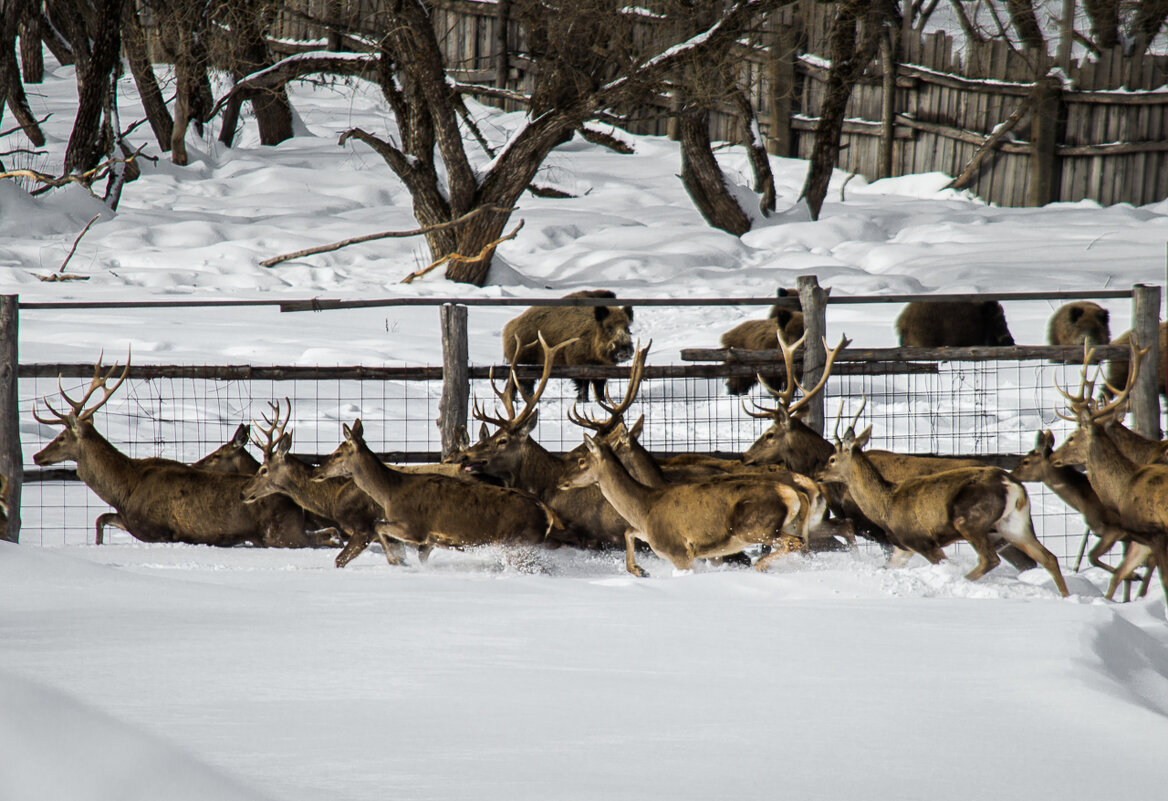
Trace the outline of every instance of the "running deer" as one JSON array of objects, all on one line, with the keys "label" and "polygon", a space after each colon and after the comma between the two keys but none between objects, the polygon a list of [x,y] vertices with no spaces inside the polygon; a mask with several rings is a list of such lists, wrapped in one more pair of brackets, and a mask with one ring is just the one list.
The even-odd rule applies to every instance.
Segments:
[{"label": "running deer", "polygon": [[[348,540],[335,559],[336,568],[342,568],[367,548],[374,539],[380,541],[389,565],[403,564],[404,545],[395,540],[391,542],[380,528],[380,521],[383,516],[382,507],[356,486],[351,479],[337,478],[319,482],[313,481],[314,469],[290,453],[292,434],[285,431],[290,418],[291,404],[286,397],[287,411],[282,422],[279,403],[269,403],[273,417],[262,416],[267,426],[255,424],[266,439],[253,438],[264,457],[254,476],[243,489],[243,501],[252,504],[275,494],[285,495],[308,512],[333,522]],[[429,551],[419,549],[419,557],[424,562]]]},{"label": "running deer", "polygon": [[635,540],[644,540],[654,552],[680,570],[691,570],[696,558],[714,559],[740,553],[752,544],[770,545],[773,552],[755,564],[760,571],[776,558],[805,546],[808,511],[799,492],[784,484],[745,478],[726,478],[699,482],[649,487],[633,478],[607,444],[585,435],[586,453],[577,458],[576,469],[561,479],[561,489],[595,485],[628,522],[625,537],[627,571],[641,577],[649,575],[635,562]]},{"label": "running deer", "polygon": [[1149,548],[1159,569],[1165,596],[1168,601],[1168,541],[1168,465],[1139,463],[1128,457],[1109,435],[1106,421],[1122,409],[1133,387],[1148,349],[1140,350],[1134,340],[1129,343],[1131,354],[1131,367],[1123,390],[1107,385],[1113,396],[1110,401],[1093,400],[1094,381],[1088,382],[1088,367],[1094,355],[1089,351],[1085,355],[1079,394],[1073,395],[1059,387],[1058,391],[1068,401],[1071,414],[1058,413],[1061,417],[1078,422],[1078,428],[1052,456],[1055,466],[1085,463],[1089,482],[1102,503],[1117,513],[1122,527],[1131,533],[1132,540]]},{"label": "running deer", "polygon": [[964,467],[894,483],[882,475],[862,448],[870,438],[870,427],[857,437],[850,426],[842,440],[838,440],[819,478],[844,483],[863,514],[880,525],[898,550],[889,564],[900,566],[915,551],[934,564],[944,559],[943,547],[964,538],[978,553],[979,564],[965,576],[970,580],[977,580],[1000,562],[996,547],[1000,540],[1018,547],[1048,571],[1062,596],[1069,595],[1055,556],[1040,543],[1034,533],[1028,495],[1022,483],[997,467]]},{"label": "running deer", "polygon": [[244,422],[238,426],[231,439],[200,459],[192,463],[193,467],[214,472],[235,473],[254,476],[261,464],[246,449],[249,440],[250,426]]},{"label": "running deer", "polygon": [[[1088,554],[1091,563],[1113,574],[1105,597],[1111,599],[1120,583],[1137,567],[1144,562],[1151,549],[1130,540],[1131,534],[1120,525],[1118,513],[1101,502],[1085,474],[1072,467],[1055,465],[1052,459],[1055,438],[1050,430],[1038,432],[1035,448],[1023,456],[1011,475],[1019,481],[1043,483],[1066,503],[1081,514],[1089,529],[1100,539]],[[1119,568],[1113,568],[1101,559],[1119,541],[1125,542],[1125,556]]]},{"label": "running deer", "polygon": [[[789,343],[780,334],[778,341],[785,367],[786,383],[781,389],[774,388],[764,380],[762,384],[777,402],[772,408],[753,403],[754,411],[742,404],[743,410],[752,417],[771,420],[771,425],[744,453],[743,462],[750,465],[781,464],[798,473],[813,476],[820,472],[836,450],[830,441],[804,423],[802,417],[810,401],[824,389],[836,356],[851,342],[845,338],[828,354],[822,377],[814,387],[807,389],[796,379],[795,360],[805,338]],[[887,479],[894,481],[955,468],[982,465],[977,459],[899,454],[883,450],[872,450],[866,454]],[[829,507],[834,515],[853,521],[857,533],[887,547],[888,538],[882,528],[863,513],[841,484],[829,482],[825,488]],[[1011,552],[1008,556],[1021,570],[1035,566],[1023,554]],[[795,400],[797,390],[802,396]]]},{"label": "running deer", "polygon": [[313,481],[320,482],[336,478],[349,478],[381,507],[385,523],[381,530],[400,541],[421,547],[464,548],[487,545],[525,545],[544,544],[550,531],[559,524],[555,514],[536,498],[520,490],[467,481],[438,474],[405,473],[385,465],[365,443],[362,422],[358,418],[352,426],[344,425],[344,440],[316,471]]},{"label": "running deer", "polygon": [[[245,506],[240,497],[248,476],[202,471],[180,462],[157,458],[135,459],[125,455],[98,433],[92,422],[93,415],[108,402],[129,374],[129,360],[113,387],[107,384],[118,368],[117,363],[102,376],[100,359],[89,387],[80,401],[71,399],[58,382],[60,395],[72,410],[62,414],[43,398],[52,418],[42,417],[34,411],[36,421],[64,429],[33,458],[41,466],[75,460],[79,478],[116,511],[100,515],[95,522],[97,543],[103,543],[105,527],[112,524],[144,542],[176,542],[228,546],[244,543],[278,547],[306,547],[322,543],[306,531],[303,511],[289,500],[276,498],[257,506]],[[99,389],[103,394],[99,401],[85,408]]]},{"label": "running deer", "polygon": [[[456,459],[469,474],[483,474],[500,479],[508,486],[516,487],[532,494],[548,505],[564,523],[565,531],[561,536],[567,542],[582,546],[611,546],[623,543],[627,523],[595,487],[569,490],[559,490],[560,478],[572,464],[568,459],[551,453],[534,439],[532,432],[538,420],[538,403],[547,386],[556,352],[568,342],[550,348],[544,341],[544,365],[538,384],[530,395],[521,390],[524,402],[522,410],[517,411],[512,397],[516,383],[513,365],[505,388],[499,390],[492,377],[491,388],[503,408],[505,416],[488,414],[476,401],[473,416],[484,423],[483,434],[477,444],[461,452]],[[633,400],[641,383],[648,347],[637,349],[630,371],[630,380],[621,403],[614,403],[605,391],[606,406],[617,419]],[[486,422],[498,427],[492,435],[486,435]]]}]

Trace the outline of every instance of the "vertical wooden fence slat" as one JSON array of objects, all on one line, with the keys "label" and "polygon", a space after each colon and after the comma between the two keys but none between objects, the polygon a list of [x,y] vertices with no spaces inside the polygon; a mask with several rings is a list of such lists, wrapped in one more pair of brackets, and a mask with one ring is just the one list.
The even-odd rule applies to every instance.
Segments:
[{"label": "vertical wooden fence slat", "polygon": [[[805,342],[803,352],[803,365],[802,382],[804,386],[813,387],[823,374],[826,357],[824,338],[826,334],[826,292],[819,286],[816,275],[797,277],[797,286],[804,318]],[[803,421],[818,434],[824,431],[824,412],[823,393],[819,393],[807,405],[808,412]]]},{"label": "vertical wooden fence slat", "polygon": [[438,425],[441,433],[442,454],[445,458],[459,447],[459,431],[466,423],[469,399],[469,379],[467,317],[467,307],[460,304],[444,304],[440,310],[443,357],[443,386],[439,409]]},{"label": "vertical wooden fence slat", "polygon": [[1161,439],[1160,421],[1158,366],[1160,362],[1158,351],[1159,347],[1159,326],[1161,287],[1154,285],[1138,284],[1133,287],[1132,333],[1141,348],[1149,348],[1131,394],[1132,428],[1147,438]]},{"label": "vertical wooden fence slat", "polygon": [[8,490],[7,504],[9,509],[6,531],[3,535],[6,540],[19,542],[21,492],[23,473],[23,460],[19,433],[18,410],[18,295],[2,295],[0,299],[0,473],[7,478]]},{"label": "vertical wooden fence slat", "polygon": [[1059,189],[1057,185],[1059,174],[1057,148],[1059,140],[1059,122],[1061,111],[1061,81],[1054,77],[1044,77],[1036,82],[1031,113],[1032,127],[1030,163],[1030,179],[1026,201],[1028,206],[1041,206],[1059,199]]}]

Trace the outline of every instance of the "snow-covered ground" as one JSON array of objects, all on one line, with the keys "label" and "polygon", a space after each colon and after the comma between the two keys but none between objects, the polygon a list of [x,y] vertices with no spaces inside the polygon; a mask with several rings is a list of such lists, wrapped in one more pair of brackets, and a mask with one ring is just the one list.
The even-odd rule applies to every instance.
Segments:
[{"label": "snow-covered ground", "polygon": [[[958,551],[950,563],[884,570],[873,552],[793,558],[764,575],[724,567],[676,577],[659,559],[645,559],[653,579],[630,579],[617,555],[548,554],[545,575],[516,575],[493,553],[437,554],[426,567],[391,568],[373,551],[338,572],[330,553],[144,545],[122,537],[101,548],[68,538],[0,548],[0,799],[641,798],[853,798],[890,799],[1159,797],[1168,729],[1168,622],[1159,596],[1121,606],[1102,601],[1100,571],[1067,576],[1072,598],[1061,600],[1041,569],[1020,575],[1004,565],[976,584],[962,579],[973,559]],[[809,273],[838,295],[965,291],[1088,290],[1164,282],[1168,202],[1137,208],[1080,202],[1033,209],[996,209],[930,175],[833,185],[819,222],[810,222],[796,201],[806,164],[774,159],[781,211],[740,239],[706,228],[681,188],[676,144],[636,137],[636,156],[620,156],[576,139],[555,151],[538,180],[576,194],[571,200],[521,199],[521,236],[501,247],[491,287],[448,284],[438,273],[407,287],[397,281],[429,260],[421,240],[386,239],[264,269],[258,262],[276,254],[376,231],[413,228],[408,196],[378,157],[362,145],[336,146],[338,133],[355,125],[388,135],[392,121],[375,90],[362,85],[294,88],[299,136],[274,148],[260,147],[249,124],[233,150],[191,135],[191,167],[146,164],[114,215],[76,187],[32,199],[10,181],[0,181],[0,291],[25,301],[549,296],[602,285],[629,297],[765,296]],[[397,308],[282,315],[275,309],[27,310],[20,319],[23,362],[85,362],[132,352],[135,363],[438,364],[435,309]],[[653,308],[638,309],[635,334],[654,343],[651,362],[676,362],[679,348],[715,344],[722,330],[762,310]],[[50,112],[48,154],[20,165],[55,171],[67,140],[76,93],[72,69],[55,68],[31,96],[37,116]],[[874,347],[893,345],[896,307],[831,305],[828,329]],[[515,310],[473,308],[470,316],[472,361],[496,361],[499,331]],[[1010,303],[1006,314],[1018,342],[1042,343],[1052,303]],[[90,218],[102,212],[68,265],[89,281],[45,283]],[[482,108],[481,125],[499,143],[520,118]],[[731,148],[719,155],[733,181],[748,184],[746,158]],[[54,432],[25,416],[26,457]],[[122,82],[122,120],[141,116],[130,82]],[[1129,325],[1128,301],[1108,302],[1116,334]]]}]

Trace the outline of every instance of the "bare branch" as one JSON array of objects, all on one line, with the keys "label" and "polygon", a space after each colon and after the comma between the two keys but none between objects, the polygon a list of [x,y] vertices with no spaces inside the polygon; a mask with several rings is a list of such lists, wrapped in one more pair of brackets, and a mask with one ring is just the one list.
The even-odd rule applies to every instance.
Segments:
[{"label": "bare branch", "polygon": [[389,231],[364,235],[271,258],[260,262],[261,266],[270,267],[289,260],[337,250],[350,245],[386,238],[402,238],[421,235],[458,226],[486,212],[492,212],[509,214],[516,209],[494,206],[481,206],[454,220],[406,231]]}]

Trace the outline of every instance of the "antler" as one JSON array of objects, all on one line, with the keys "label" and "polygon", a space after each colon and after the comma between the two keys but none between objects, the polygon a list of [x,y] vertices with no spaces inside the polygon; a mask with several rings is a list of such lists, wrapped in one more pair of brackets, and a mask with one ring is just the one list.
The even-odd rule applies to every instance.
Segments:
[{"label": "antler", "polygon": [[[866,406],[867,400],[866,393],[862,393],[862,401],[858,410],[851,420],[845,433],[845,439],[848,434],[854,435],[854,428]],[[835,426],[833,432],[833,439],[837,444],[841,442],[838,434],[839,424],[842,418],[843,404],[841,403],[838,411]]]},{"label": "antler", "polygon": [[255,427],[264,434],[266,441],[261,441],[255,434],[251,434],[251,440],[263,453],[265,462],[270,458],[276,445],[284,435],[287,425],[290,420],[291,406],[289,397],[284,398],[287,410],[282,423],[280,419],[281,403],[269,401],[268,405],[272,411],[272,419],[265,415],[260,415],[268,427],[261,425],[253,420]]},{"label": "antler", "polygon": [[[752,412],[743,405],[743,409],[751,416],[759,418],[776,418],[783,414],[790,416],[796,413],[822,391],[830,375],[833,364],[840,351],[852,342],[843,335],[837,347],[828,351],[822,374],[816,385],[810,389],[803,386],[796,377],[794,367],[795,353],[804,343],[806,332],[794,344],[787,344],[780,329],[777,337],[783,357],[787,380],[783,390],[776,390],[761,375],[757,375],[761,384],[777,401],[777,407],[769,409],[758,404],[754,404],[762,413]],[[798,401],[792,402],[797,390],[803,393]],[[823,347],[827,348],[827,343],[825,338]]]},{"label": "antler", "polygon": [[[79,401],[73,401],[62,387],[62,377],[58,375],[58,389],[61,396],[72,409],[71,413],[62,413],[52,406],[45,395],[42,400],[50,412],[55,416],[57,420],[50,420],[40,417],[34,408],[33,416],[39,422],[50,425],[67,424],[90,419],[98,409],[104,406],[125,380],[130,368],[130,351],[128,350],[127,361],[121,375],[111,389],[107,384],[119,365],[115,362],[103,377],[101,373],[101,364],[103,352],[99,354],[99,359],[94,368],[94,374],[89,387]],[[100,401],[86,410],[85,405],[99,388],[104,392]]]},{"label": "antler", "polygon": [[537,404],[545,389],[552,370],[555,354],[567,346],[576,342],[579,338],[573,338],[560,343],[553,347],[548,345],[540,331],[537,337],[544,352],[544,361],[542,373],[538,385],[531,396],[519,390],[526,404],[521,412],[515,413],[511,390],[520,388],[516,375],[516,366],[519,356],[518,338],[515,354],[512,358],[508,380],[501,392],[495,384],[492,370],[490,376],[492,390],[503,404],[507,418],[488,415],[476,400],[472,413],[475,418],[502,427],[517,428],[522,426],[535,411]]},{"label": "antler", "polygon": [[1075,421],[1079,420],[1078,413],[1085,412],[1092,421],[1099,421],[1108,416],[1114,414],[1123,407],[1135,384],[1144,357],[1151,348],[1139,349],[1137,340],[1134,336],[1129,340],[1130,356],[1127,379],[1122,390],[1115,388],[1105,380],[1104,384],[1114,395],[1111,401],[1101,405],[1092,399],[1095,384],[1095,380],[1088,381],[1088,371],[1095,352],[1085,344],[1080,386],[1077,395],[1072,395],[1055,382],[1056,389],[1069,403],[1073,415],[1066,415],[1056,409],[1056,413],[1060,418]]},{"label": "antler", "polygon": [[609,415],[607,421],[577,413],[577,406],[575,402],[567,414],[569,420],[579,426],[597,431],[601,435],[611,431],[622,422],[623,415],[631,405],[639,391],[639,387],[643,377],[645,361],[652,344],[652,340],[642,349],[637,349],[631,365],[629,381],[623,398],[620,403],[614,403],[606,386],[605,391],[605,401],[598,401],[598,405]]}]

